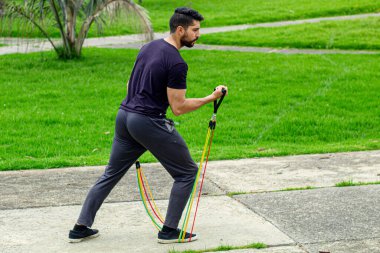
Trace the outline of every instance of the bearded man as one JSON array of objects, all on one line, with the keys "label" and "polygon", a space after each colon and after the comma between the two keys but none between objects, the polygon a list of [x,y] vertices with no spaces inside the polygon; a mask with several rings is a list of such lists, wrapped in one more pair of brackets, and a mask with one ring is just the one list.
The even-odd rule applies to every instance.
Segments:
[{"label": "bearded man", "polygon": [[[139,157],[148,150],[152,153],[174,179],[163,229],[158,234],[158,243],[177,243],[181,231],[177,228],[182,214],[192,190],[198,168],[196,164],[191,157],[187,146],[180,134],[176,131],[173,120],[166,118],[166,111],[169,105],[174,115],[178,116],[195,110],[206,104],[218,99],[223,95],[222,89],[228,90],[226,86],[219,86],[208,96],[201,98],[186,98],[187,83],[186,81],[188,66],[179,53],[179,49],[184,46],[192,48],[200,35],[200,23],[203,19],[202,15],[190,8],[177,8],[170,20],[170,35],[166,38],[153,41],[143,46],[138,55],[128,83],[128,92],[119,109],[116,119],[115,133],[109,162],[104,173],[90,190],[84,203],[79,217],[76,224],[69,234],[70,242],[78,242],[84,239],[99,236],[99,231],[91,228],[98,210],[105,199],[114,187]],[[185,240],[191,236],[193,242],[197,239],[197,234],[185,233]]]}]

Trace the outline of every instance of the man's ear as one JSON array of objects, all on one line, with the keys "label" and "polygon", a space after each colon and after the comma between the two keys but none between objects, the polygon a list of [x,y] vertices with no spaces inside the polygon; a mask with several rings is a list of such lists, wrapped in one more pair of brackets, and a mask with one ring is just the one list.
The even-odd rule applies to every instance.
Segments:
[{"label": "man's ear", "polygon": [[185,31],[184,27],[180,26],[178,26],[176,30],[176,31],[178,34],[178,35],[182,36],[185,32]]}]

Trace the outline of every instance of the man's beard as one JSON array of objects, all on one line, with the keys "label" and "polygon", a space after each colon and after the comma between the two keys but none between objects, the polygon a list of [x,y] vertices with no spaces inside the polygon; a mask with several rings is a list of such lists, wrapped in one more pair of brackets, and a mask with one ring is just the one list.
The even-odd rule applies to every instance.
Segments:
[{"label": "man's beard", "polygon": [[191,41],[187,41],[185,37],[184,39],[182,39],[180,40],[181,44],[181,46],[185,46],[189,48],[192,48],[194,46],[195,42],[197,39]]}]

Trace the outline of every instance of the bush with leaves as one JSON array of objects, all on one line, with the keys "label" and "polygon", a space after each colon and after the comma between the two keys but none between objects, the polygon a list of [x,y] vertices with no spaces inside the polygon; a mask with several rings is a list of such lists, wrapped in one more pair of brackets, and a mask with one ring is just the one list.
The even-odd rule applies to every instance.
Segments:
[{"label": "bush with leaves", "polygon": [[[104,25],[109,25],[110,21],[124,19],[125,22],[132,22],[138,25],[140,31],[145,35],[147,40],[153,39],[153,32],[149,17],[145,9],[131,0],[22,0],[9,0],[3,4],[3,15],[0,21],[0,30],[11,32],[14,25],[19,25],[21,21],[28,29],[38,29],[41,33],[50,43],[60,58],[69,59],[80,57],[83,44],[88,34],[90,28],[95,22],[97,25],[97,29],[102,30]],[[58,41],[53,39],[49,31],[53,25],[59,31],[61,39]],[[6,34],[2,31],[2,36]]]}]

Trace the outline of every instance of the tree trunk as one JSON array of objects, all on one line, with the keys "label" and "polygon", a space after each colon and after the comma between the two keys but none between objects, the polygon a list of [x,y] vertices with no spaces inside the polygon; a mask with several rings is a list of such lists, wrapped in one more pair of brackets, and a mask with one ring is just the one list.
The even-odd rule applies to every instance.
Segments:
[{"label": "tree trunk", "polygon": [[56,5],[54,0],[49,0],[50,6],[53,13],[55,19],[58,25],[58,28],[60,32],[63,43],[63,53],[59,53],[59,57],[68,58],[72,58],[72,49],[69,45],[69,43],[67,35],[65,32],[64,27],[62,23],[62,20],[60,19],[59,12]]},{"label": "tree trunk", "polygon": [[3,0],[0,0],[0,19],[3,14],[3,10],[4,4]]},{"label": "tree trunk", "polygon": [[75,43],[76,31],[75,27],[76,25],[76,21],[75,6],[73,6],[72,2],[69,2],[67,7],[66,10],[66,16],[67,20],[66,27],[66,34],[68,42],[68,46],[69,46],[71,51],[73,52],[77,52],[75,50]]}]

